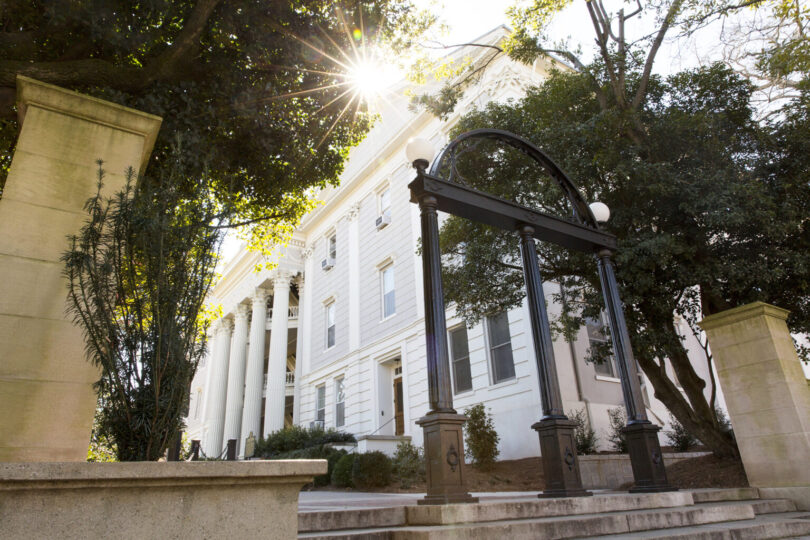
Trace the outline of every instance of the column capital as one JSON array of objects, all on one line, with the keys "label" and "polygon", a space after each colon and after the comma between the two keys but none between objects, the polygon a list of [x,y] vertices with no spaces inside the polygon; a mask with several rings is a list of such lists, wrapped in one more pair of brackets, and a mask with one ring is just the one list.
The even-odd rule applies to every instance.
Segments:
[{"label": "column capital", "polygon": [[234,325],[232,319],[221,318],[218,322],[218,327],[217,331],[229,334],[233,332]]},{"label": "column capital", "polygon": [[252,303],[255,304],[265,303],[266,305],[267,300],[270,295],[270,291],[266,289],[262,288],[256,288],[251,296]]},{"label": "column capital", "polygon": [[356,203],[351,205],[348,210],[346,214],[346,218],[350,221],[354,221],[359,215],[360,207],[360,203]]},{"label": "column capital", "polygon": [[303,259],[309,259],[313,254],[315,250],[314,243],[309,243],[311,244],[306,245],[306,247],[301,249],[301,254]]},{"label": "column capital", "polygon": [[293,283],[299,288],[299,292],[302,287],[303,287],[305,282],[305,278],[303,273],[298,273],[293,279]]},{"label": "column capital", "polygon": [[293,273],[288,271],[278,271],[272,279],[274,285],[274,289],[284,288],[289,289],[290,285],[291,278],[293,277]]},{"label": "column capital", "polygon": [[249,318],[251,307],[245,304],[238,304],[234,310],[235,316],[236,321],[245,321]]}]

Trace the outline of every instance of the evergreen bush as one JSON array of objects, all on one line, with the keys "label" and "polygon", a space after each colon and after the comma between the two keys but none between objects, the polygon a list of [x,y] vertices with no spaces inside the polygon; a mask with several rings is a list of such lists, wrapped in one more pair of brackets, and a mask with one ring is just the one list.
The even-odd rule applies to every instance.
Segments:
[{"label": "evergreen bush", "polygon": [[481,470],[489,470],[493,467],[499,452],[498,447],[499,437],[495,429],[492,418],[487,412],[483,404],[478,404],[465,410],[464,414],[468,417],[464,427],[465,436],[466,456],[472,460]]},{"label": "evergreen bush", "polygon": [[392,475],[392,463],[390,458],[379,450],[361,454],[356,454],[353,464],[352,471],[352,481],[355,487],[362,489],[376,487],[384,487],[390,484]]},{"label": "evergreen bush", "polygon": [[352,476],[354,462],[357,454],[352,453],[348,453],[342,456],[337,461],[331,473],[331,485],[338,487],[353,487]]},{"label": "evergreen bush", "polygon": [[265,438],[259,438],[256,443],[254,456],[269,459],[273,459],[280,455],[297,450],[322,446],[329,443],[337,443],[356,442],[354,435],[331,428],[327,430],[320,428],[309,429],[299,426],[291,426],[271,433]]},{"label": "evergreen bush", "polygon": [[685,452],[698,443],[698,439],[691,434],[670,412],[670,425],[671,429],[664,432],[671,446],[678,452]]},{"label": "evergreen bush", "polygon": [[424,480],[426,474],[424,456],[421,448],[414,446],[411,442],[406,440],[399,443],[393,459],[393,470],[401,488],[409,488],[415,482]]},{"label": "evergreen bush", "polygon": [[585,411],[581,409],[576,411],[569,411],[568,415],[570,419],[576,422],[575,435],[576,450],[578,455],[596,454],[597,448],[597,444],[598,438],[595,431],[586,420]]},{"label": "evergreen bush", "polygon": [[626,438],[622,430],[626,424],[626,414],[623,408],[619,407],[608,409],[609,421],[609,426],[608,439],[613,449],[621,453],[628,453]]}]

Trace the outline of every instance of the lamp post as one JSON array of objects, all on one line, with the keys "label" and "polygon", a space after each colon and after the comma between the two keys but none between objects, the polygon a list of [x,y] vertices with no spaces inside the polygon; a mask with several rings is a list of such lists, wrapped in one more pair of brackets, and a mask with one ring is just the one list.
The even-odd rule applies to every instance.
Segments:
[{"label": "lamp post", "polygon": [[[423,274],[429,402],[430,409],[427,414],[415,422],[423,428],[426,462],[427,496],[417,502],[421,504],[440,504],[478,502],[466,490],[464,479],[464,452],[462,427],[467,417],[459,415],[453,407],[447,339],[445,311],[441,275],[438,217],[438,202],[435,197],[427,195],[419,198],[423,255]],[[411,139],[406,148],[406,157],[422,175],[433,157],[433,146],[425,139]]]}]

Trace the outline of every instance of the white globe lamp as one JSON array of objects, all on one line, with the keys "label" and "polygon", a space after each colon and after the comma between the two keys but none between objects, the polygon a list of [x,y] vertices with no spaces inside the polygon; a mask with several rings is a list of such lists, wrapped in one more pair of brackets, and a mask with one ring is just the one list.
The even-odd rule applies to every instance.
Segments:
[{"label": "white globe lamp", "polygon": [[605,204],[601,202],[594,202],[589,205],[591,212],[598,223],[605,223],[609,220],[610,216],[610,211],[609,207]]},{"label": "white globe lamp", "polygon": [[406,149],[406,157],[410,163],[411,163],[419,170],[425,170],[433,158],[435,150],[432,144],[427,140],[423,138],[412,138],[407,142]]}]

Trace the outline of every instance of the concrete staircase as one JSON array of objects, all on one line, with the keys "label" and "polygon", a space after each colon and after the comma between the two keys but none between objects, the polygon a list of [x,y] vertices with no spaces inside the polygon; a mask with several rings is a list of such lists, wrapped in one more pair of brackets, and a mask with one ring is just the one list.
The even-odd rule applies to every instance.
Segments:
[{"label": "concrete staircase", "polygon": [[810,512],[797,512],[793,501],[760,499],[757,488],[739,488],[685,491],[650,494],[605,493],[583,498],[555,499],[539,499],[533,496],[486,500],[478,504],[435,506],[395,506],[349,510],[305,512],[299,513],[299,538],[389,540],[482,539],[643,538],[752,539],[810,537]]}]

